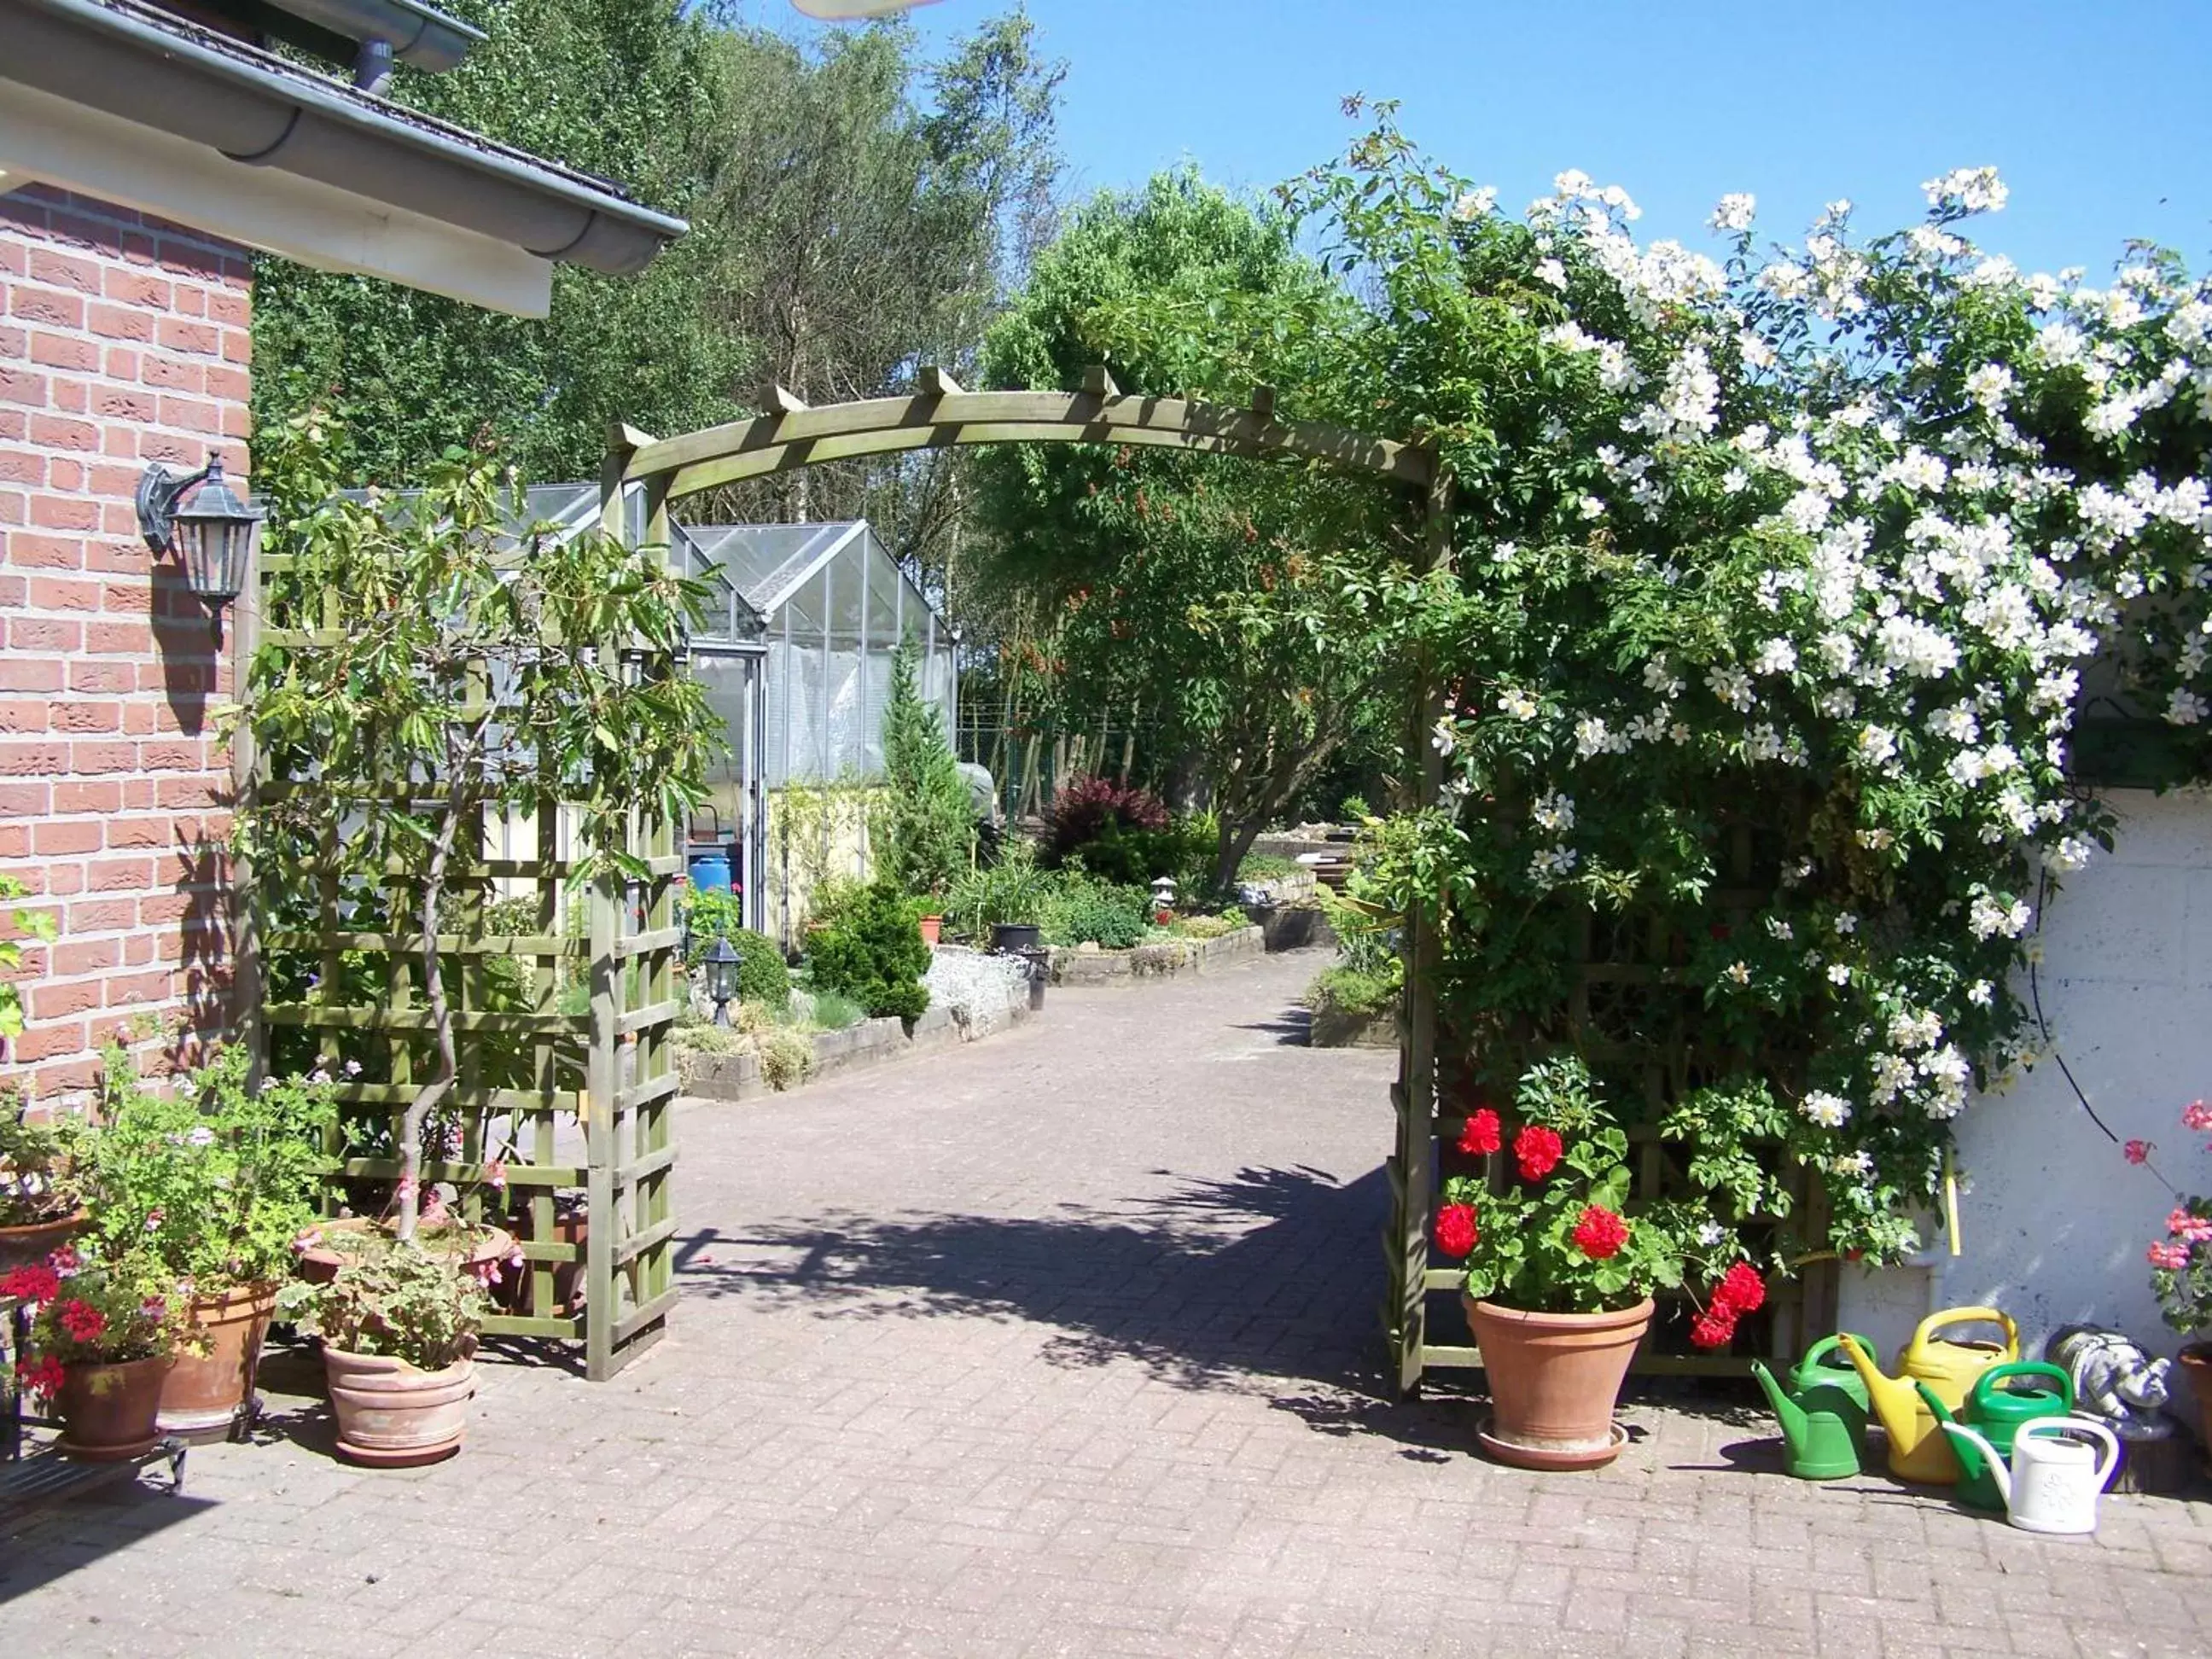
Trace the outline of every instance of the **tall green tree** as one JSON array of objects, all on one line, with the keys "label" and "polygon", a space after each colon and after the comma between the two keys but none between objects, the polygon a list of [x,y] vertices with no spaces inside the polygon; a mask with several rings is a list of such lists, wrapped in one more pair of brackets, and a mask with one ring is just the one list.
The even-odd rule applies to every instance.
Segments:
[{"label": "tall green tree", "polygon": [[[999,596],[1002,656],[1027,663],[1063,722],[1124,710],[1152,734],[1149,771],[1179,795],[1207,800],[1222,819],[1216,875],[1228,882],[1258,831],[1367,728],[1377,708],[1370,692],[1380,665],[1359,631],[1360,590],[1340,580],[1338,550],[1394,532],[1395,498],[1386,488],[1286,465],[1099,445],[983,451],[975,463],[982,544],[970,582]],[[1331,377],[1335,364],[1307,344],[1345,327],[1351,303],[1322,269],[1299,252],[1282,217],[1180,172],[1158,176],[1142,191],[1094,198],[1036,262],[1029,285],[988,336],[985,369],[993,386],[1073,387],[1085,365],[1105,361],[1124,391],[1246,402],[1259,385],[1276,386],[1285,415],[1358,422]]]},{"label": "tall green tree", "polygon": [[[343,416],[354,482],[416,483],[450,445],[495,441],[530,481],[595,477],[610,419],[668,433],[732,417],[744,346],[703,311],[697,295],[713,282],[713,244],[684,237],[637,276],[617,279],[564,264],[555,270],[550,314],[543,321],[507,316],[375,279],[315,271],[273,257],[257,262],[255,414],[260,426],[320,406]],[[461,65],[442,76],[398,69],[390,88],[395,100],[618,184],[652,205],[681,215],[693,212],[723,96],[712,47],[716,28],[708,17],[669,0],[458,0],[452,9],[488,33]]]},{"label": "tall green tree", "polygon": [[885,787],[890,799],[879,868],[883,877],[909,895],[940,895],[972,865],[975,826],[967,785],[958,771],[937,707],[921,696],[915,648],[909,639],[895,653],[882,734]]},{"label": "tall green tree", "polygon": [[[1029,22],[1018,13],[984,24],[933,63],[908,27],[834,32],[805,46],[719,9],[650,0],[467,0],[459,9],[489,36],[448,75],[398,72],[391,89],[399,101],[623,185],[642,200],[688,218],[693,228],[638,276],[616,279],[560,267],[548,319],[514,319],[379,282],[264,261],[257,297],[257,414],[265,422],[322,405],[345,412],[356,471],[382,482],[414,483],[450,444],[494,441],[532,481],[593,477],[611,418],[666,434],[740,416],[772,380],[816,403],[891,392],[923,362],[964,367],[978,349],[985,321],[1050,222],[1058,66],[1038,58]],[[746,518],[868,516],[913,568],[941,566],[960,501],[957,458],[917,457],[766,482],[707,503],[718,515]]]}]

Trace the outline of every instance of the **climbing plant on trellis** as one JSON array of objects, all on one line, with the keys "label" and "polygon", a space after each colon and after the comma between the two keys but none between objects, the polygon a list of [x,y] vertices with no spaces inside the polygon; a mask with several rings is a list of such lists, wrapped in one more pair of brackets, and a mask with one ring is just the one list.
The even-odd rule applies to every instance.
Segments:
[{"label": "climbing plant on trellis", "polygon": [[[1632,1199],[1640,1205],[1681,1197],[1695,1190],[1689,1167],[1696,1148],[1662,1138],[1658,1125],[1672,1108],[1724,1068],[1698,994],[1679,971],[1686,945],[1662,914],[1633,907],[1620,912],[1577,912],[1560,1003],[1546,1018],[1522,1020],[1511,1031],[1457,1029],[1449,1015],[1450,988],[1433,969],[1409,981],[1407,1027],[1428,1044],[1436,1103],[1433,1113],[1401,1113],[1401,1149],[1391,1169],[1395,1218],[1386,1250],[1391,1267],[1390,1332],[1400,1388],[1411,1389],[1427,1370],[1479,1367],[1480,1352],[1468,1341],[1429,1340],[1431,1297],[1461,1291],[1463,1267],[1429,1265],[1428,1243],[1443,1179],[1483,1174],[1485,1160],[1455,1149],[1469,1112],[1509,1096],[1512,1080],[1548,1048],[1564,1047],[1583,1058],[1620,1103],[1633,1159]],[[1796,1272],[1773,1283],[1763,1309],[1746,1320],[1744,1344],[1773,1358],[1793,1358],[1835,1324],[1838,1286],[1835,1259],[1818,1244],[1829,1232],[1823,1189],[1801,1169],[1781,1176],[1788,1206],[1742,1217],[1738,1234],[1762,1255],[1790,1262]],[[1760,825],[1727,821],[1717,863],[1726,883],[1706,896],[1715,926],[1747,927],[1772,901],[1777,850]],[[1672,1297],[1633,1364],[1638,1373],[1746,1374],[1748,1356],[1691,1352],[1683,1297]],[[1407,1184],[1399,1175],[1401,1164],[1430,1170],[1431,1179]],[[1787,1167],[1779,1145],[1759,1148],[1777,1168]],[[1446,1332],[1463,1328],[1455,1307],[1441,1322]],[[1789,1070],[1791,1056],[1776,1052],[1769,1060]],[[1501,1192],[1507,1180],[1502,1165],[1492,1176]]]},{"label": "climbing plant on trellis", "polygon": [[560,538],[514,529],[515,503],[485,461],[459,462],[422,495],[398,504],[337,497],[320,434],[301,428],[268,450],[263,470],[277,504],[240,647],[253,662],[241,737],[241,885],[251,894],[258,1016],[249,1036],[274,1069],[332,1068],[343,1108],[331,1146],[333,1195],[367,1213],[408,1212],[407,1194],[451,1183],[461,1214],[514,1231],[523,1265],[485,1328],[489,1334],[580,1340],[591,1377],[609,1376],[662,1333],[673,1299],[672,1103],[679,1085],[668,1039],[678,1012],[675,830],[698,794],[713,720],[680,664],[689,586],[615,535]]}]

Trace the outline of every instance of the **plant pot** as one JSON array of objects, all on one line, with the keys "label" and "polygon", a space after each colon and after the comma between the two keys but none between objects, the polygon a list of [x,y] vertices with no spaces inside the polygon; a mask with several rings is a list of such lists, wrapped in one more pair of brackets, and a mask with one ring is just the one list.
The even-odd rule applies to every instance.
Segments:
[{"label": "plant pot", "polygon": [[276,1285],[263,1283],[238,1287],[222,1295],[192,1297],[185,1311],[193,1333],[188,1346],[180,1348],[161,1388],[159,1425],[161,1432],[189,1439],[217,1437],[229,1431],[252,1389],[259,1352],[275,1307]]},{"label": "plant pot", "polygon": [[1041,944],[1041,927],[1036,924],[998,923],[993,926],[991,947],[994,953],[1018,954],[1036,949]]},{"label": "plant pot", "polygon": [[26,1225],[0,1227],[0,1273],[42,1261],[88,1223],[88,1212],[81,1207],[71,1215]]},{"label": "plant pot", "polygon": [[2212,1453],[2212,1343],[2190,1343],[2179,1351],[2178,1360],[2185,1375],[2197,1407],[2198,1431],[2202,1443],[2209,1453]]},{"label": "plant pot", "polygon": [[939,943],[943,920],[941,915],[929,915],[920,917],[919,927],[923,941],[933,947]]},{"label": "plant pot", "polygon": [[[388,1223],[367,1218],[348,1218],[319,1224],[323,1242],[298,1254],[297,1276],[312,1284],[331,1283],[341,1264],[361,1252],[346,1249],[347,1241],[380,1234],[388,1237],[392,1231]],[[424,1249],[453,1253],[471,1269],[480,1269],[488,1263],[505,1261],[514,1250],[514,1237],[501,1228],[487,1224],[475,1229],[476,1237],[463,1257],[454,1239],[455,1224],[448,1223],[438,1227],[418,1226],[417,1241]]]},{"label": "plant pot", "polygon": [[[553,1308],[541,1311],[538,1316],[569,1317],[580,1309],[582,1300],[580,1285],[585,1264],[582,1254],[589,1238],[589,1216],[585,1211],[578,1210],[556,1214],[550,1241],[574,1246],[580,1253],[577,1261],[552,1263]],[[537,1264],[526,1261],[520,1270],[503,1267],[501,1280],[490,1288],[494,1304],[507,1312],[528,1315],[529,1285]],[[526,1212],[514,1221],[517,1237],[535,1241]]]},{"label": "plant pot", "polygon": [[337,1450],[344,1460],[374,1468],[412,1468],[451,1457],[460,1449],[474,1385],[473,1357],[465,1357],[440,1370],[425,1371],[398,1358],[358,1354],[325,1345],[324,1359],[331,1401],[337,1428]]},{"label": "plant pot", "polygon": [[1593,1314],[1531,1312],[1462,1296],[1489,1382],[1493,1415],[1478,1437],[1492,1456],[1513,1466],[1545,1471],[1594,1468],[1612,1462],[1625,1442],[1612,1417],[1629,1363],[1652,1317],[1655,1304],[1648,1297],[1627,1310]]},{"label": "plant pot", "polygon": [[153,1449],[161,1438],[157,1423],[164,1379],[173,1364],[173,1356],[164,1356],[115,1364],[78,1364],[64,1366],[64,1382],[55,1399],[55,1413],[63,1425],[58,1444],[64,1455],[83,1462],[121,1462],[135,1459]]}]

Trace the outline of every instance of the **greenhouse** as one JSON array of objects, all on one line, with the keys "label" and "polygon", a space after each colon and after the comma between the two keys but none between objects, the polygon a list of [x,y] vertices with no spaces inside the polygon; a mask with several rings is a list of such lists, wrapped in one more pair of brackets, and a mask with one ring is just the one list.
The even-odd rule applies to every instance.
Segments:
[{"label": "greenhouse", "polygon": [[[904,638],[915,645],[922,696],[941,708],[948,737],[957,730],[956,635],[865,520],[798,525],[676,526],[676,552],[684,569],[709,590],[706,617],[690,638],[690,666],[724,720],[731,747],[714,769],[714,797],[689,828],[694,884],[741,892],[747,925],[788,941],[810,887],[824,876],[866,874],[866,788],[882,775],[881,722],[890,690],[893,655]],[[578,483],[529,486],[516,531],[548,525],[559,540],[599,526],[600,487]],[[525,857],[533,832],[519,818],[495,830],[501,857]],[[636,497],[633,495],[630,533],[641,533]],[[780,815],[775,796],[792,805]]]},{"label": "greenhouse", "polygon": [[718,768],[714,800],[693,829],[693,848],[705,881],[718,879],[711,848],[726,848],[732,878],[744,892],[748,925],[785,938],[805,888],[824,875],[866,873],[865,787],[882,774],[881,720],[890,693],[893,655],[904,638],[915,644],[922,694],[942,709],[948,734],[957,720],[956,636],[864,520],[827,524],[677,526],[676,538],[685,568],[715,592],[707,623],[692,638],[692,668],[727,723],[732,750]]}]

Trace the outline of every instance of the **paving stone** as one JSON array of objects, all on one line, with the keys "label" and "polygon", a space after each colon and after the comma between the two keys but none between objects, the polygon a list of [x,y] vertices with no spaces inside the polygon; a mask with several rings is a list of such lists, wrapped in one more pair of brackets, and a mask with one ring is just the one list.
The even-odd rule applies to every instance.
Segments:
[{"label": "paving stone", "polygon": [[[0,1540],[0,1655],[574,1654],[1249,1656],[1675,1656],[2203,1655],[2212,1624],[2212,1505],[2108,1498],[2095,1540],[2039,1540],[1875,1478],[1813,1486],[1754,1469],[1764,1428],[1739,1405],[1638,1398],[1624,1412],[1641,1437],[1607,1473],[1547,1477],[1497,1468],[1474,1455],[1475,1402],[1449,1384],[1401,1407],[1382,1398],[1377,1330],[1390,1054],[1302,1048],[1287,1007],[1318,960],[1278,956],[1202,976],[1049,994],[1045,1014],[994,1039],[748,1104],[688,1103],[678,1116],[684,1294],[668,1340],[613,1383],[591,1386],[562,1367],[489,1362],[464,1455],[434,1469],[379,1474],[330,1462],[320,1402],[276,1395],[289,1440],[196,1449],[185,1500],[138,1488],[50,1513]],[[268,1370],[298,1384],[314,1367],[290,1359]]]}]

